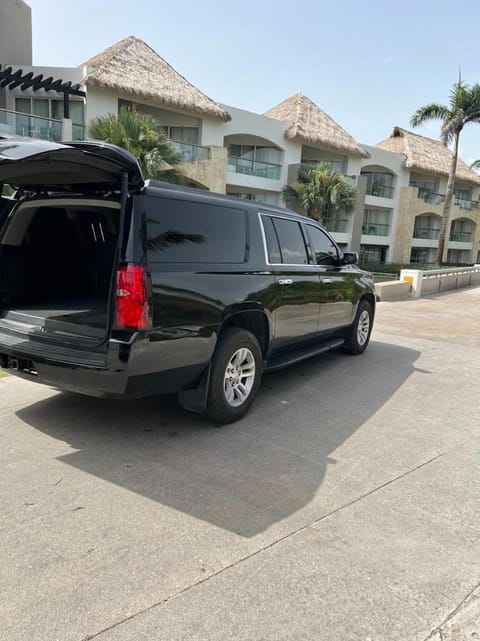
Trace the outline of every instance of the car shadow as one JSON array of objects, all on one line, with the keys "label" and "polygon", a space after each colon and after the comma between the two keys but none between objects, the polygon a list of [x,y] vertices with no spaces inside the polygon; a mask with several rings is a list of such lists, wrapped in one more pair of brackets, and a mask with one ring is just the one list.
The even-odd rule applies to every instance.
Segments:
[{"label": "car shadow", "polygon": [[264,377],[261,390],[251,411],[243,420],[229,426],[214,426],[180,409],[173,396],[130,401],[112,401],[61,393],[17,411],[19,418],[36,429],[71,446],[75,451],[59,457],[63,463],[204,521],[246,537],[255,535],[304,507],[320,491],[327,465],[333,462],[332,453],[385,404],[414,371],[419,352],[388,343],[373,342],[362,357],[351,357],[335,351]]}]

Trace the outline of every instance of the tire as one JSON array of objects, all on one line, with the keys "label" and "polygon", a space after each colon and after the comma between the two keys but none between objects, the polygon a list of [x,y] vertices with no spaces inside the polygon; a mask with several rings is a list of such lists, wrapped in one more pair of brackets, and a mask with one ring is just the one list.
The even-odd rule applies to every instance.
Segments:
[{"label": "tire", "polygon": [[342,346],[342,350],[347,353],[356,355],[364,352],[368,345],[370,338],[373,325],[373,312],[371,304],[363,298],[359,303],[355,320],[347,332],[344,345]]},{"label": "tire", "polygon": [[218,424],[225,424],[233,422],[241,418],[249,409],[260,386],[263,363],[263,356],[258,342],[254,335],[245,330],[237,328],[225,328],[220,335],[212,361],[208,397],[204,417]]}]

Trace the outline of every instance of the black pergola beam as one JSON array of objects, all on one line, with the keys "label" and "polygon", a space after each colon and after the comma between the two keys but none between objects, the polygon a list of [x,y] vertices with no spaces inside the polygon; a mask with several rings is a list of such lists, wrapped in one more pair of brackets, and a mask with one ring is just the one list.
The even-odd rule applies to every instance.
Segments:
[{"label": "black pergola beam", "polygon": [[[28,72],[24,74],[22,68],[14,72],[11,66],[3,68],[0,63],[0,87],[7,87],[11,89],[21,85],[22,91],[30,88],[34,91],[41,89],[48,91],[53,91],[64,94],[65,104],[68,104],[68,95],[74,95],[86,98],[86,93],[80,89],[80,84],[72,85],[71,81],[65,82],[61,79],[54,80],[52,76],[44,78],[42,74],[33,77],[33,72]],[[67,108],[66,113],[69,113]]]}]

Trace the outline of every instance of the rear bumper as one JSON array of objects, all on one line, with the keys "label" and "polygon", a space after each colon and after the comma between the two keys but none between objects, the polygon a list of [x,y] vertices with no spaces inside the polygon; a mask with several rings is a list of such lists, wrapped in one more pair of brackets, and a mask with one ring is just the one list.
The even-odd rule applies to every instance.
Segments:
[{"label": "rear bumper", "polygon": [[177,367],[172,367],[172,361],[161,357],[159,346],[153,344],[147,339],[135,334],[128,342],[110,340],[101,360],[98,352],[90,360],[90,365],[85,362],[84,351],[69,349],[67,355],[59,356],[55,347],[50,346],[50,351],[44,349],[40,355],[37,350],[28,348],[34,341],[24,341],[16,345],[8,345],[0,333],[0,365],[12,374],[28,380],[52,386],[59,389],[75,392],[91,396],[109,398],[135,398],[176,392],[196,382],[208,363],[182,366],[177,360]]}]

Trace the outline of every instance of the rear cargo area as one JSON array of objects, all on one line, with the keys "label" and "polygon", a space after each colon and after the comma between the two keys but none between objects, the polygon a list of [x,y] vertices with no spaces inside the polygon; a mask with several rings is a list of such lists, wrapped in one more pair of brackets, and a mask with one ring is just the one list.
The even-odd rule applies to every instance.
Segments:
[{"label": "rear cargo area", "polygon": [[0,327],[19,333],[58,339],[66,342],[100,344],[108,332],[112,281],[119,226],[119,206],[118,202],[89,199],[50,199],[46,201],[38,200],[20,204],[6,222],[0,238]]}]

